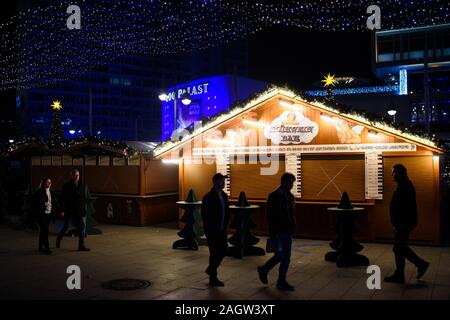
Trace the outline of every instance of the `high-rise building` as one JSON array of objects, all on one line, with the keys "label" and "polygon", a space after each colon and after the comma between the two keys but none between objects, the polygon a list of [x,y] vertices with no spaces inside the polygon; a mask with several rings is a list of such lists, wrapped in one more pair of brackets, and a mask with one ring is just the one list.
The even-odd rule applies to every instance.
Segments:
[{"label": "high-rise building", "polygon": [[[349,76],[340,78],[345,80],[333,91],[336,101],[387,117],[395,117],[395,120],[418,127],[427,131],[437,133],[444,139],[450,139],[450,24],[375,32],[373,41],[372,62],[375,81],[371,83]],[[315,96],[326,96],[325,90],[310,90],[305,93]]]},{"label": "high-rise building", "polygon": [[399,85],[399,95],[407,95],[409,99],[408,112],[410,123],[435,131],[450,131],[450,24],[430,26],[377,32],[375,36],[374,61],[374,71],[378,78]]},{"label": "high-rise building", "polygon": [[[63,107],[61,114],[64,133],[67,137],[90,134],[118,140],[135,140],[158,141],[161,137],[161,105],[157,94],[171,86],[196,79],[225,73],[243,76],[248,75],[248,44],[246,39],[226,44],[212,44],[211,48],[180,54],[154,55],[124,54],[114,61],[92,71],[85,72],[76,78],[59,82],[43,87],[29,89],[18,92],[25,118],[26,135],[49,136],[52,120],[52,110],[50,106],[53,100],[60,100]],[[21,1],[22,9],[30,5],[28,1]],[[23,47],[27,47],[31,43],[22,43]],[[41,5],[47,1],[38,1]]]}]

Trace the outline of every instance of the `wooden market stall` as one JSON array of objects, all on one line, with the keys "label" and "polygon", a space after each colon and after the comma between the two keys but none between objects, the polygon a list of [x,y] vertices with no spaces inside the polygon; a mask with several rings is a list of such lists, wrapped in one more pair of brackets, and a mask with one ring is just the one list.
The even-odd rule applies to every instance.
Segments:
[{"label": "wooden market stall", "polygon": [[440,240],[440,175],[443,150],[434,139],[413,133],[407,129],[369,115],[357,112],[349,108],[344,109],[330,101],[326,102],[310,101],[287,89],[273,87],[230,109],[227,113],[218,116],[176,142],[167,141],[154,149],[154,156],[160,159],[179,159],[179,199],[184,199],[190,188],[194,189],[199,199],[211,188],[211,177],[217,172],[229,174],[225,190],[234,202],[243,190],[250,202],[262,206],[252,217],[258,226],[254,230],[256,234],[267,235],[265,204],[268,194],[279,186],[280,176],[287,171],[293,173],[297,179],[293,190],[296,200],[297,237],[323,239],[333,239],[335,217],[325,209],[337,205],[343,191],[348,191],[352,204],[366,208],[356,219],[359,229],[358,238],[365,241],[384,241],[392,239],[392,228],[389,221],[389,204],[396,185],[391,175],[393,165],[400,163],[406,166],[410,178],[416,187],[419,218],[419,224],[410,237],[414,242],[438,244]]},{"label": "wooden market stall", "polygon": [[101,139],[89,138],[84,138],[78,141],[73,141],[66,144],[61,148],[49,148],[46,144],[34,142],[25,143],[9,153],[9,158],[26,157],[30,159],[31,169],[31,183],[36,189],[43,177],[47,176],[51,178],[53,182],[52,186],[57,192],[61,191],[62,186],[69,178],[69,174],[72,169],[78,169],[80,173],[80,178],[89,188],[91,195],[95,197],[95,218],[98,222],[139,226],[148,225],[170,221],[177,219],[178,210],[175,203],[178,198],[178,170],[172,166],[167,166],[159,160],[151,160],[151,152],[155,144],[114,142]]}]

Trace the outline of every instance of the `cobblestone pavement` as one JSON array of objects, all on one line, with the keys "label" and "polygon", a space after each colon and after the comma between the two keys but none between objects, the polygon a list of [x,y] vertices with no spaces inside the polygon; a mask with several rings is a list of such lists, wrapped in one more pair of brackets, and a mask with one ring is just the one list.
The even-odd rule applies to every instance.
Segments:
[{"label": "cobblestone pavement", "polygon": [[[198,251],[171,249],[172,243],[179,239],[174,224],[149,227],[139,227],[104,225],[99,226],[104,235],[88,236],[86,245],[91,248],[92,252],[77,252],[77,238],[65,238],[60,249],[54,248],[55,234],[49,236],[53,252],[51,256],[37,254],[37,232],[17,231],[0,225],[0,299],[195,299],[367,299],[450,299],[450,248],[417,246],[414,250],[431,264],[422,281],[415,280],[416,268],[407,262],[406,274],[407,282],[404,286],[381,282],[381,290],[369,290],[366,285],[368,275],[365,267],[338,269],[335,264],[324,261],[324,254],[329,251],[328,241],[295,239],[288,279],[297,289],[293,292],[280,292],[275,287],[278,270],[274,269],[269,275],[269,285],[264,285],[257,279],[256,266],[267,260],[268,256],[256,256],[239,259],[226,257],[219,271],[219,278],[225,282],[225,288],[208,288],[208,277],[204,272],[208,259],[208,248],[201,245]],[[376,264],[381,268],[382,278],[394,270],[394,260],[391,245],[367,243],[361,253],[367,256],[372,264]],[[128,291],[114,291],[101,288],[102,282],[123,278],[136,278],[150,281],[151,285],[144,289]],[[68,290],[66,284],[67,277],[66,268],[70,265],[78,265],[81,269],[81,290]],[[266,238],[262,237],[259,245],[263,246]]]}]

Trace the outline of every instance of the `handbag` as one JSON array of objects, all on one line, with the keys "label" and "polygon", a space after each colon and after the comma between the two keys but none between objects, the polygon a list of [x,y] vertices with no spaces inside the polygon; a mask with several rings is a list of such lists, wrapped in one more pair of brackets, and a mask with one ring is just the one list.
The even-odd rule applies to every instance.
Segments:
[{"label": "handbag", "polygon": [[266,252],[269,253],[273,253],[277,252],[281,250],[280,242],[278,238],[279,237],[271,237],[267,239],[266,246]]}]

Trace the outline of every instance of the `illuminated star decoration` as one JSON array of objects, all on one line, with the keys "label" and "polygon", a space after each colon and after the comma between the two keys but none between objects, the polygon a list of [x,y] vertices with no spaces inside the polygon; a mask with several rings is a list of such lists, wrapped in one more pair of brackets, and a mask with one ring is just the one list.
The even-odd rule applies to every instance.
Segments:
[{"label": "illuminated star decoration", "polygon": [[335,78],[335,75],[330,75],[330,73],[328,73],[327,76],[324,76],[324,79],[320,81],[323,82],[324,82],[324,87],[328,87],[327,88],[331,86],[336,86],[334,85],[338,82]]},{"label": "illuminated star decoration", "polygon": [[62,106],[60,101],[59,100],[55,100],[51,106],[53,110],[58,110],[62,109]]}]

